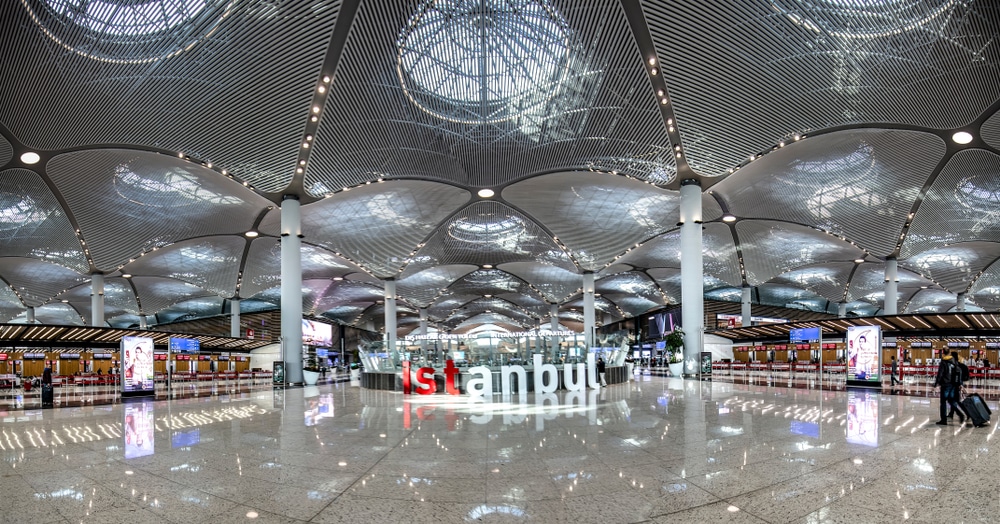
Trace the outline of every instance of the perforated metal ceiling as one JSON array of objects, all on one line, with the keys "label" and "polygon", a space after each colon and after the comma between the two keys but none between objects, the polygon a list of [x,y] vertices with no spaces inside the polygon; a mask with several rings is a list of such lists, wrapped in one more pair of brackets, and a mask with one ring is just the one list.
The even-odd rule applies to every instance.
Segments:
[{"label": "perforated metal ceiling", "polygon": [[[867,314],[882,307],[885,257],[899,258],[901,307],[943,311],[954,306],[956,293],[969,290],[970,307],[1000,308],[1000,113],[1000,18],[993,1],[977,0],[850,2],[827,0],[740,0],[716,2],[521,0],[514,2],[353,1],[279,2],[206,1],[187,11],[129,16],[131,8],[69,13],[65,3],[25,0],[0,3],[0,242],[0,315],[22,318],[25,305],[38,306],[48,320],[79,323],[90,318],[90,274],[105,272],[107,322],[134,324],[140,314],[160,313],[157,322],[223,312],[223,298],[246,297],[246,308],[278,307],[280,290],[280,203],[285,193],[301,198],[305,311],[351,324],[381,326],[383,278],[396,278],[401,331],[411,329],[416,308],[427,307],[432,321],[466,331],[484,323],[515,327],[534,325],[558,302],[568,325],[578,327],[582,272],[597,273],[600,310],[634,317],[680,299],[679,178],[696,178],[703,188],[704,293],[711,298],[739,302],[742,285],[765,286],[755,297],[818,311],[834,311],[846,292],[850,311]],[[956,130],[972,133],[967,146],[951,141]],[[41,157],[33,164],[21,159],[30,150]]]}]

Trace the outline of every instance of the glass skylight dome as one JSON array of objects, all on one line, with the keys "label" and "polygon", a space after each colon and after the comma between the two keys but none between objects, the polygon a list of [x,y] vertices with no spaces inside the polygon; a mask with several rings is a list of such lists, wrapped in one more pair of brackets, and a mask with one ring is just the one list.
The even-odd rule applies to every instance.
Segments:
[{"label": "glass skylight dome", "polygon": [[847,38],[873,38],[887,36],[918,29],[947,12],[956,5],[957,0],[772,0],[772,5],[787,16],[794,22],[818,33]]},{"label": "glass skylight dome", "polygon": [[94,59],[119,63],[142,63],[164,58],[183,52],[213,32],[236,0],[22,0],[32,18],[48,36],[61,45],[77,53]]},{"label": "glass skylight dome", "polygon": [[448,121],[473,124],[496,123],[510,120],[537,108],[557,92],[560,84],[566,78],[569,61],[569,30],[566,21],[544,0],[426,0],[417,10],[401,33],[398,42],[398,75],[405,93],[422,110]]}]

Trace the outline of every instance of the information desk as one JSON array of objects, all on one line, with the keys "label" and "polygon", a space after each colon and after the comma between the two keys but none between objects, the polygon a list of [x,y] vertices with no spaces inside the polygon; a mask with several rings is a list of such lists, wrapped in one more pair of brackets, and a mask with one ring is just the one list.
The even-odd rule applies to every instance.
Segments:
[{"label": "information desk", "polygon": [[[401,370],[396,372],[365,372],[361,374],[361,388],[395,391],[403,391]],[[605,378],[607,385],[627,382],[629,378],[626,366],[606,366]],[[467,391],[467,384],[470,379],[479,376],[470,374],[467,367],[459,367],[460,372],[455,381],[456,385],[463,394]],[[502,387],[501,372],[499,368],[491,368],[492,376],[492,389],[494,393],[502,393]],[[445,377],[442,369],[435,368],[435,380],[438,393],[445,393]],[[527,387],[528,392],[534,391],[534,368],[525,367]],[[559,389],[564,389],[563,372],[562,366],[557,366],[559,385]],[[514,374],[511,378],[511,387],[515,394],[518,390],[517,378]],[[579,380],[574,366],[573,376],[575,381]]]}]

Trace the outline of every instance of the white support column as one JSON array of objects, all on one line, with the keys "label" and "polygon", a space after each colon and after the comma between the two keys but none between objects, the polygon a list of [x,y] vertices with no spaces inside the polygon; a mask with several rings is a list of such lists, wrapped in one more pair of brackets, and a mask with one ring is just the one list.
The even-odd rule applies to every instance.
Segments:
[{"label": "white support column", "polygon": [[[428,315],[427,308],[419,308],[419,334],[426,337],[428,333]],[[427,356],[427,339],[425,338],[421,340],[421,348],[423,352],[425,357]]]},{"label": "white support column", "polygon": [[27,324],[36,324],[35,314],[35,310],[34,306],[28,306],[26,310],[26,320]]},{"label": "white support column", "polygon": [[104,274],[96,272],[92,274],[91,306],[92,308],[92,317],[91,326],[100,327],[104,325]]},{"label": "white support column", "polygon": [[[558,316],[559,308],[558,304],[552,303],[554,304],[550,304],[550,330],[554,332],[559,330],[559,321]],[[551,357],[553,362],[554,362],[558,355],[559,337],[554,335],[550,337],[549,357]]]},{"label": "white support column", "polygon": [[237,338],[241,336],[240,311],[240,298],[233,298],[231,301],[231,313],[230,332],[230,336]]},{"label": "white support column", "polygon": [[847,315],[847,303],[845,302],[839,302],[838,305],[838,317],[841,318],[845,318]]},{"label": "white support column", "polygon": [[384,319],[386,346],[388,351],[396,351],[397,334],[396,285],[395,280],[387,279],[384,283]]},{"label": "white support column", "polygon": [[890,257],[886,259],[885,270],[885,283],[884,292],[883,315],[897,315],[898,286],[897,259]]},{"label": "white support column", "polygon": [[144,330],[148,329],[148,320],[146,315],[139,315],[140,327],[140,329]]},{"label": "white support column", "polygon": [[285,377],[287,384],[303,384],[302,343],[302,283],[301,260],[301,211],[299,199],[294,195],[284,195],[281,207],[281,315],[282,359],[285,363]]},{"label": "white support column", "polygon": [[595,327],[596,323],[595,304],[595,277],[593,272],[585,272],[583,275],[583,287],[584,339],[588,353],[595,344]]},{"label": "white support column", "polygon": [[607,326],[613,323],[614,322],[614,318],[612,314],[608,312],[604,312],[602,315],[602,326]]},{"label": "white support column", "polygon": [[680,220],[682,224],[680,233],[682,298],[682,322],[684,334],[684,376],[695,375],[698,371],[699,360],[703,345],[704,318],[702,202],[701,198],[702,194],[700,183],[694,179],[681,180],[680,195]]},{"label": "white support column", "polygon": [[742,287],[741,308],[741,327],[752,327],[752,287],[748,286]]},{"label": "white support column", "polygon": [[966,293],[958,293],[956,303],[956,312],[964,312],[966,309]]}]

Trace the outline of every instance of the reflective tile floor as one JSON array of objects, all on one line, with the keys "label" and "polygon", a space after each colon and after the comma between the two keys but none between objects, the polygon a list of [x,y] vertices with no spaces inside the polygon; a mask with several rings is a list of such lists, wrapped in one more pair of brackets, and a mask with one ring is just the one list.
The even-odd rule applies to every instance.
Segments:
[{"label": "reflective tile floor", "polygon": [[646,376],[636,382],[585,392],[480,402],[444,395],[425,397],[364,390],[345,382],[290,390],[259,390],[231,395],[50,409],[11,410],[0,416],[0,521],[5,522],[384,522],[806,522],[995,522],[1000,514],[1000,451],[993,447],[997,416],[990,427],[937,426],[937,399],[861,391],[823,391],[750,384],[714,383]]}]

